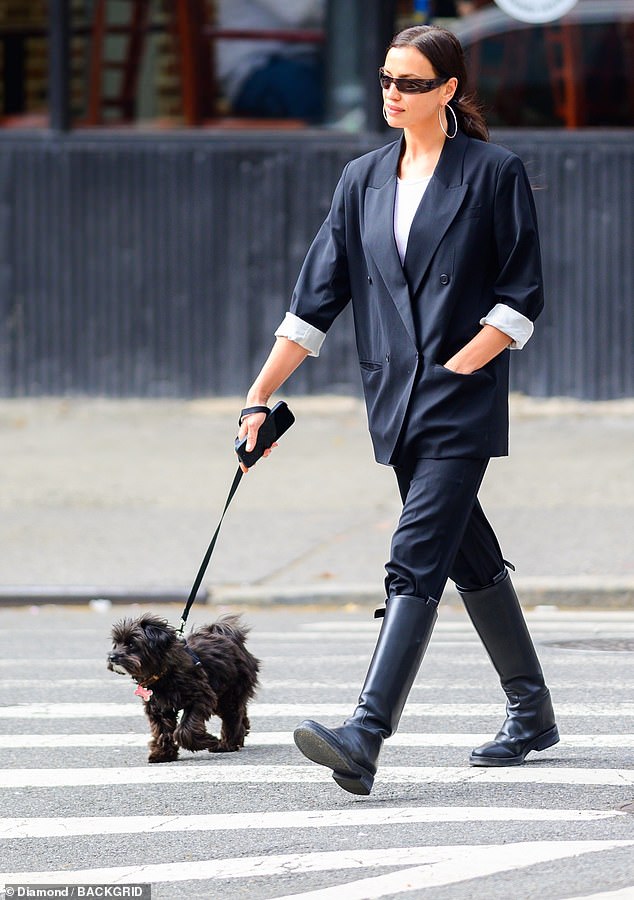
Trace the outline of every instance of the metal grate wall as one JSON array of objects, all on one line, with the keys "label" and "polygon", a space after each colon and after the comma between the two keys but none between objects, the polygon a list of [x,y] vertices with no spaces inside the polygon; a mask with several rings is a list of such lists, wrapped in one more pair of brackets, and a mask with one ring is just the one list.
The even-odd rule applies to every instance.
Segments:
[{"label": "metal grate wall", "polygon": [[[270,348],[273,331],[283,315],[307,246],[328,209],[332,190],[346,161],[382,141],[321,134],[241,135],[182,134],[163,136],[72,134],[64,138],[7,135],[0,138],[0,396],[76,395],[170,397],[242,394]],[[562,395],[592,399],[634,396],[634,132],[577,133],[515,131],[495,134],[495,139],[517,151],[524,160],[536,190],[547,285],[547,307],[526,350],[514,355],[513,388],[535,396]],[[288,393],[359,392],[354,342],[346,314],[330,333],[319,363],[309,361],[294,377]]]}]

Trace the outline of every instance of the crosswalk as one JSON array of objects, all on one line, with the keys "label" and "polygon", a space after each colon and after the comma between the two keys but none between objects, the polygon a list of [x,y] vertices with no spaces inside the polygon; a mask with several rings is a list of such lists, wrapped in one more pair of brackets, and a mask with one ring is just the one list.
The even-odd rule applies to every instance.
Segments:
[{"label": "crosswalk", "polygon": [[[520,767],[493,769],[467,766],[468,750],[491,737],[503,715],[503,701],[495,676],[467,620],[455,612],[441,617],[397,734],[386,745],[372,796],[361,799],[338,790],[326,770],[306,762],[292,744],[292,727],[306,715],[334,724],[351,711],[374,641],[377,627],[362,613],[251,613],[251,648],[262,660],[262,686],[250,710],[252,732],[242,753],[225,755],[183,753],[175,764],[147,765],[145,718],[130,681],[104,670],[109,624],[100,614],[57,609],[34,616],[28,633],[17,638],[5,613],[0,612],[0,893],[14,885],[70,887],[82,885],[152,885],[152,900],[159,898],[338,898],[451,898],[511,894],[522,900],[545,894],[553,898],[634,899],[634,653],[593,649],[593,639],[634,638],[634,613],[535,611],[529,617],[554,697],[562,742]],[[557,646],[573,637],[579,647],[566,652]]]}]

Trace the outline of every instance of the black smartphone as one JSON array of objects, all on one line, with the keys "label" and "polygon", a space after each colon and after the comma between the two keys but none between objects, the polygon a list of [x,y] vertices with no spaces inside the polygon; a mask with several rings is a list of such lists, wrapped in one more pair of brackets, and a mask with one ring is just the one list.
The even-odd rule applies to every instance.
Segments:
[{"label": "black smartphone", "polygon": [[295,422],[295,417],[284,401],[280,401],[275,404],[259,429],[255,447],[250,451],[246,451],[247,436],[241,439],[236,438],[235,445],[235,450],[241,462],[248,468],[252,467],[260,458],[266,449],[270,448],[291,426]]}]

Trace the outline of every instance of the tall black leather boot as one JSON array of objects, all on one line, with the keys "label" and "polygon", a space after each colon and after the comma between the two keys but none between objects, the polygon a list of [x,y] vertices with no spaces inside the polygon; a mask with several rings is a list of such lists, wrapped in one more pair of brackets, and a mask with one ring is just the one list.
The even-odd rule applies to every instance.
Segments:
[{"label": "tall black leather boot", "polygon": [[473,750],[470,756],[470,763],[475,766],[506,766],[522,764],[530,750],[543,750],[557,743],[559,738],[549,691],[545,684],[541,667],[508,571],[504,570],[495,583],[480,590],[466,590],[458,588],[468,614],[494,665],[507,698],[507,718],[494,739]]},{"label": "tall black leather boot", "polygon": [[397,728],[404,706],[428,645],[437,616],[437,600],[398,595],[387,600],[385,615],[357,708],[342,726],[330,729],[312,720],[307,720],[300,724],[294,733],[295,742],[301,752],[310,760],[332,769],[335,782],[344,789],[354,794],[368,795],[372,789],[378,758],[384,739],[392,735]]}]

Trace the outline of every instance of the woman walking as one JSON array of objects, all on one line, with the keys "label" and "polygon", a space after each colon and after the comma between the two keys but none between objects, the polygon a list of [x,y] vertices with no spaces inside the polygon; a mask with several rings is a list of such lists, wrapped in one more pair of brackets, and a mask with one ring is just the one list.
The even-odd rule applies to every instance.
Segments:
[{"label": "woman walking", "polygon": [[308,355],[316,356],[329,328],[347,303],[352,301],[356,339],[371,436],[377,461],[394,467],[403,507],[386,566],[384,619],[356,710],[341,726],[332,729],[308,719],[295,730],[295,742],[306,758],[332,769],[336,783],[353,794],[370,794],[383,741],[394,733],[431,636],[446,578],[454,580],[470,617],[498,673],[507,699],[506,719],[496,737],[470,754],[472,766],[520,765],[531,750],[543,750],[559,740],[548,689],[497,539],[476,497],[490,458],[508,453],[508,349],[522,349],[543,306],[540,252],[534,203],[524,167],[515,154],[489,143],[486,124],[467,88],[462,46],[451,32],[430,25],[406,29],[393,39],[379,74],[387,123],[403,132],[395,142],[347,163],[335,191],[330,212],[310,247],[274,347],[249,392],[239,431],[251,449],[265,414],[251,409],[262,406]]}]

